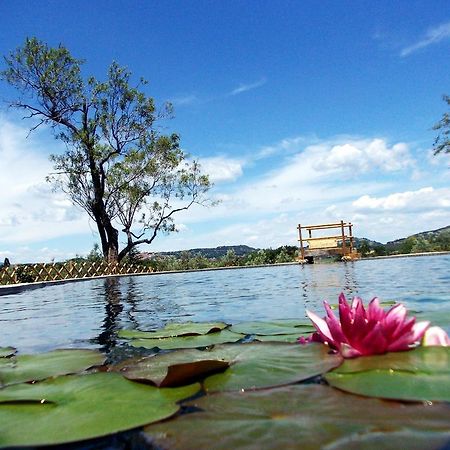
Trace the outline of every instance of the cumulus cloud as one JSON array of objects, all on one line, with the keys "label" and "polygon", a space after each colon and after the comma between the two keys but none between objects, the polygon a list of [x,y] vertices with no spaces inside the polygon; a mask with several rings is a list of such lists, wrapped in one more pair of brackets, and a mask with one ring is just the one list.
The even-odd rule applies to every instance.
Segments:
[{"label": "cumulus cloud", "polygon": [[424,36],[420,40],[413,44],[402,49],[400,54],[403,58],[419,50],[438,43],[446,39],[450,39],[450,22],[447,22],[428,29]]},{"label": "cumulus cloud", "polygon": [[446,188],[438,189],[431,187],[427,187],[414,191],[408,191],[395,193],[382,197],[372,197],[368,195],[363,195],[352,203],[356,210],[369,211],[390,211],[413,212],[444,209],[450,211],[450,189]]},{"label": "cumulus cloud", "polygon": [[243,161],[222,156],[217,156],[215,157],[208,157],[200,159],[200,163],[203,171],[209,175],[212,182],[217,183],[228,181],[234,181],[243,174]]},{"label": "cumulus cloud", "polygon": [[322,155],[318,155],[312,166],[318,171],[335,172],[367,172],[371,170],[378,169],[389,172],[401,170],[413,166],[413,161],[407,144],[403,143],[397,143],[390,147],[384,139],[374,139],[370,140],[356,140],[342,144],[336,145],[322,151]]}]

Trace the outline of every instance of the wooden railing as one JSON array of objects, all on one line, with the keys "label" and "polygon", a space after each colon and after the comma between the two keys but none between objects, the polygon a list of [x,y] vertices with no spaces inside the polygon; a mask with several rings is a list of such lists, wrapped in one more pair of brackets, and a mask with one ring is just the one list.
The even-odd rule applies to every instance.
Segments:
[{"label": "wooden railing", "polygon": [[151,267],[135,264],[129,264],[123,265],[104,262],[86,262],[47,263],[20,265],[0,268],[0,285],[40,282],[61,280],[87,278],[93,277],[113,275],[120,275],[143,273],[150,273],[153,271]]}]

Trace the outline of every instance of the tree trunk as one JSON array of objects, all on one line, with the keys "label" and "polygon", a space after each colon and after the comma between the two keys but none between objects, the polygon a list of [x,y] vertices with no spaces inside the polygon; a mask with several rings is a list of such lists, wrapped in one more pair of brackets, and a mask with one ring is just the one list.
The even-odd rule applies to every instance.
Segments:
[{"label": "tree trunk", "polygon": [[108,247],[107,262],[110,263],[117,264],[119,261],[119,252],[118,235],[118,231],[111,225],[105,228],[107,233],[108,239]]}]

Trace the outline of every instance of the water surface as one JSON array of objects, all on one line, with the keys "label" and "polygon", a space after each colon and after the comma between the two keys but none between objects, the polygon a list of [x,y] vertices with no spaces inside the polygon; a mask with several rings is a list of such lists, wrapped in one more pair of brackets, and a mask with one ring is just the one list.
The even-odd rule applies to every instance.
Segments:
[{"label": "water surface", "polygon": [[107,352],[123,344],[115,338],[117,330],[122,328],[148,330],[160,327],[170,321],[222,321],[233,323],[241,321],[304,317],[306,308],[322,312],[322,300],[337,301],[338,293],[343,292],[349,297],[360,295],[365,301],[377,296],[382,300],[400,300],[415,311],[439,312],[450,320],[450,255],[434,255],[436,256],[356,261],[348,263],[282,266],[213,271],[110,278],[55,285],[0,297],[0,346],[14,345],[22,352],[38,352],[58,348],[99,348]]}]

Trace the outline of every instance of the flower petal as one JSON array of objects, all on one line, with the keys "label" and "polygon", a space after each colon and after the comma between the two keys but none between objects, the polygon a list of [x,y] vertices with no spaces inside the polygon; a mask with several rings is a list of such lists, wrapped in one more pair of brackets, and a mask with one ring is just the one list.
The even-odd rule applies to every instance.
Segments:
[{"label": "flower petal", "polygon": [[334,345],[334,341],[329,328],[328,325],[325,320],[321,318],[314,313],[306,309],[306,313],[310,319],[313,323],[314,326],[323,339],[325,341],[330,342]]},{"label": "flower petal", "polygon": [[388,342],[384,334],[382,325],[378,322],[373,328],[362,340],[360,346],[355,347],[362,353],[366,355],[377,354],[381,354],[387,352]]},{"label": "flower petal", "polygon": [[422,321],[424,322],[419,322],[414,325],[412,329],[413,335],[413,341],[416,342],[421,341],[424,335],[430,324],[430,322],[426,321]]},{"label": "flower petal", "polygon": [[450,338],[445,331],[441,328],[437,326],[433,326],[428,328],[425,332],[422,343],[423,346],[450,346]]},{"label": "flower petal", "polygon": [[343,332],[345,336],[350,336],[352,327],[352,315],[350,306],[348,304],[344,294],[342,292],[339,297],[339,312],[341,327]]},{"label": "flower petal", "polygon": [[384,318],[386,313],[380,305],[379,301],[380,300],[376,297],[371,300],[371,301],[368,306],[367,315],[368,320],[371,321],[371,320],[376,321],[380,321]]},{"label": "flower petal", "polygon": [[334,341],[336,344],[341,343],[347,343],[347,340],[342,330],[341,325],[339,321],[335,316],[328,303],[328,302],[324,301],[324,305],[327,313],[325,320],[328,325],[329,329]]}]

